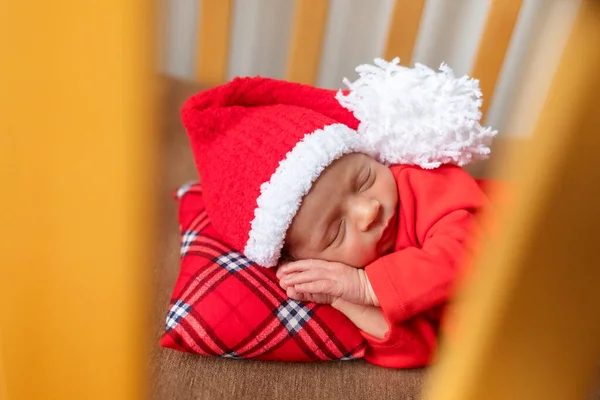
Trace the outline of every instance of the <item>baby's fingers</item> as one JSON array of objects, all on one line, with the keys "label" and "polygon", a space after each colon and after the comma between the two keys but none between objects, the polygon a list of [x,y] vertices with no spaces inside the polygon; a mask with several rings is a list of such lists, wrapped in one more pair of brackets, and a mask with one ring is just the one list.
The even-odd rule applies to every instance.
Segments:
[{"label": "baby's fingers", "polygon": [[297,261],[282,265],[277,269],[276,276],[280,279],[285,275],[293,273],[301,272],[316,268],[324,262],[317,260],[300,260],[302,261]]},{"label": "baby's fingers", "polygon": [[289,274],[284,275],[281,279],[281,283],[287,286],[291,286],[303,283],[307,283],[319,280],[322,280],[326,278],[322,270],[315,270],[311,270]]},{"label": "baby's fingers", "polygon": [[286,294],[287,294],[289,298],[299,301],[307,301],[307,294],[302,293],[298,293],[294,288],[295,287],[288,287],[286,290]]},{"label": "baby's fingers", "polygon": [[302,293],[323,294],[338,295],[337,290],[337,286],[333,281],[329,280],[317,280],[311,282],[296,284],[293,287],[297,293]]},{"label": "baby's fingers", "polygon": [[290,273],[286,274],[282,274],[281,276],[278,276],[279,282],[280,287],[286,290],[290,285],[287,283],[289,279],[293,278],[298,273]]}]

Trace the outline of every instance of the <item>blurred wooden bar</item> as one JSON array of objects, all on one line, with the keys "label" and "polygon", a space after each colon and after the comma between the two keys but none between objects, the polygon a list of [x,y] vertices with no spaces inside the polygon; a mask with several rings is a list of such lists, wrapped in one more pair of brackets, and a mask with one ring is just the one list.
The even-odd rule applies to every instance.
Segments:
[{"label": "blurred wooden bar", "polygon": [[503,211],[501,235],[488,243],[483,257],[477,264],[477,274],[467,287],[459,308],[461,317],[458,328],[448,340],[430,380],[426,400],[482,400],[530,399],[561,400],[588,399],[597,380],[597,368],[600,357],[600,318],[598,312],[600,301],[600,257],[597,230],[600,225],[600,173],[597,150],[600,146],[600,107],[596,98],[600,88],[600,0],[584,0],[582,6],[535,131],[529,154],[513,167],[515,203]]},{"label": "blurred wooden bar", "polygon": [[196,55],[196,78],[198,82],[209,85],[218,85],[224,83],[227,77],[229,57],[229,47],[231,27],[233,0],[199,0],[199,23],[197,31],[198,48]]},{"label": "blurred wooden bar", "polygon": [[9,400],[80,399],[125,400],[146,399],[147,334],[149,262],[151,258],[155,196],[151,186],[155,174],[156,126],[154,74],[154,2],[109,0],[98,2],[67,0],[61,2],[0,0],[0,46],[6,54],[0,63],[0,179],[3,185],[0,212],[0,364],[5,392],[0,395]]},{"label": "blurred wooden bar", "polygon": [[396,0],[394,6],[384,52],[384,58],[389,61],[396,57],[400,58],[401,64],[407,66],[411,65],[413,52],[417,39],[425,4],[425,0]]},{"label": "blurred wooden bar", "polygon": [[519,16],[522,4],[522,0],[491,0],[490,6],[471,75],[480,80],[480,86],[485,100],[482,107],[482,111],[484,118],[492,101],[496,86],[502,67],[504,64],[506,54],[512,38],[515,26]]},{"label": "blurred wooden bar", "polygon": [[329,5],[329,0],[295,0],[294,18],[292,28],[292,33],[289,48],[287,66],[286,79],[295,82],[314,85],[316,83],[321,57],[321,53],[327,20]]}]

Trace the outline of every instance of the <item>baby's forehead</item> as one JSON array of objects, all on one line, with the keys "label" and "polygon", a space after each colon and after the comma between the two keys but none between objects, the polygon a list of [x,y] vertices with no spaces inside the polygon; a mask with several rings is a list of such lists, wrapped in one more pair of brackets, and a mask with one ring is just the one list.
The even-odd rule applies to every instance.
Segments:
[{"label": "baby's forehead", "polygon": [[364,167],[374,160],[366,155],[359,153],[351,153],[340,158],[328,166],[321,174],[318,179],[321,180],[330,178],[334,183],[342,184],[345,183],[343,179],[345,177],[350,177],[360,173]]},{"label": "baby's forehead", "polygon": [[333,162],[323,171],[324,173],[330,170],[338,170],[343,171],[356,170],[357,168],[375,160],[368,156],[364,154],[360,153],[351,153],[343,156]]},{"label": "baby's forehead", "polygon": [[337,160],[327,167],[316,180],[310,190],[302,201],[301,208],[307,208],[314,212],[322,213],[326,212],[326,208],[320,207],[324,204],[330,203],[333,199],[346,191],[345,189],[355,186],[358,179],[367,172],[370,158],[359,153],[353,153]]}]

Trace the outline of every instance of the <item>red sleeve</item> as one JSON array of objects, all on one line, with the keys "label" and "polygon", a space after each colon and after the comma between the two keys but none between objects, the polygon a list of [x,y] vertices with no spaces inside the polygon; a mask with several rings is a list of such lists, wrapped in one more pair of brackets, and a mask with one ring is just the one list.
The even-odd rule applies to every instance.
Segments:
[{"label": "red sleeve", "polygon": [[361,331],[368,344],[364,358],[367,362],[384,367],[393,368],[417,368],[426,366],[430,364],[435,356],[437,348],[437,322],[425,315],[420,315],[405,321],[401,324],[391,325],[389,330],[383,339],[379,339]]},{"label": "red sleeve", "polygon": [[485,196],[475,181],[459,167],[445,166],[434,170],[424,170],[414,167],[403,167],[393,170],[400,196],[400,216],[397,248],[401,246],[400,250],[381,258],[366,267],[367,276],[379,301],[383,314],[390,324],[398,324],[446,302],[450,296],[461,269],[467,261],[466,257],[468,241],[472,235],[476,217],[475,212],[481,208],[486,200]]}]

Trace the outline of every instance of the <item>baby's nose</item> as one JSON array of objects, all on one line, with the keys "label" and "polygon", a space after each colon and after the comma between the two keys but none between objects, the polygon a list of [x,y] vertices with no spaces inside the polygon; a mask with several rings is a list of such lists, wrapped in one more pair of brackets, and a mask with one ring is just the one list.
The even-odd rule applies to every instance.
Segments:
[{"label": "baby's nose", "polygon": [[377,222],[382,209],[381,203],[375,199],[363,197],[360,196],[355,198],[350,207],[353,219],[355,219],[358,229],[365,232],[371,229]]}]

